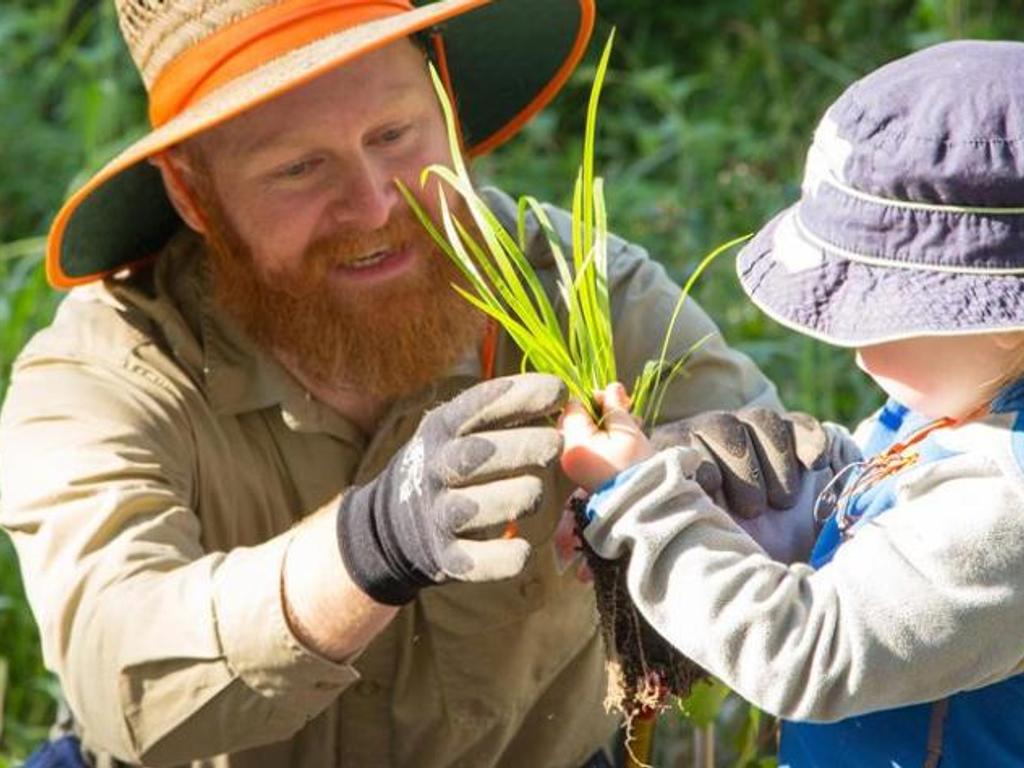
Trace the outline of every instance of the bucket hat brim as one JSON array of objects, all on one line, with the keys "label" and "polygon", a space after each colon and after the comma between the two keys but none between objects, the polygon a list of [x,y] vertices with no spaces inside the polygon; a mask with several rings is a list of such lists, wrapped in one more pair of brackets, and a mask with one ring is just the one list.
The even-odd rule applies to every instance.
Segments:
[{"label": "bucket hat brim", "polygon": [[800,230],[799,203],[779,213],[742,249],[737,258],[737,274],[744,290],[756,305],[777,323],[832,345],[852,348],[921,336],[944,336],[1024,330],[1024,285],[1021,274],[983,274],[957,270],[884,265],[813,242]]},{"label": "bucket hat brim", "polygon": [[433,28],[441,29],[450,86],[456,95],[461,133],[468,155],[483,155],[509,138],[556,95],[584,53],[592,31],[595,14],[593,0],[441,0],[341,31],[297,48],[218,88],[125,149],[68,198],[51,225],[46,252],[46,273],[51,286],[64,289],[92,281],[152,257],[181,224],[164,191],[160,174],[147,160],[186,139],[211,128],[354,59],[404,37]]},{"label": "bucket hat brim", "polygon": [[856,347],[916,337],[993,333],[1024,329],[1024,156],[1019,151],[1024,101],[1024,43],[964,40],[939,44],[888,63],[847,87],[821,118],[807,154],[799,202],[774,218],[740,253],[737,263],[740,281],[755,303],[780,323],[836,346]]}]

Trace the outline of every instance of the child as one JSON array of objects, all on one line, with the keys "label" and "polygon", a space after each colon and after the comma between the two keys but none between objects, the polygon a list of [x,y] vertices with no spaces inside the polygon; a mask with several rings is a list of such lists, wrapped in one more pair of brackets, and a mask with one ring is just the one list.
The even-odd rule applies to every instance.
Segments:
[{"label": "child", "polygon": [[738,257],[741,283],[753,300],[777,321],[823,341],[857,349],[857,362],[892,398],[858,435],[867,460],[851,467],[808,513],[825,521],[808,565],[773,562],[691,478],[697,456],[685,447],[654,452],[631,417],[621,384],[602,393],[607,428],[599,430],[577,404],[565,413],[563,466],[571,478],[592,492],[584,537],[605,558],[631,553],[627,582],[636,606],[669,641],[752,703],[782,717],[781,766],[938,766],[1024,766],[1024,43],[966,41],[939,45],[887,65],[850,87],[825,114],[809,152],[801,200],[766,226]]}]

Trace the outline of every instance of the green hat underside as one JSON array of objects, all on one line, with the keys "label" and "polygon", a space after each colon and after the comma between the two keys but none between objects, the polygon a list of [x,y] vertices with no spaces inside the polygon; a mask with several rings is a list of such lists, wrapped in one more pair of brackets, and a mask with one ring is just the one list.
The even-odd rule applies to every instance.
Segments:
[{"label": "green hat underside", "polygon": [[[497,0],[440,24],[452,83],[456,95],[464,140],[470,150],[502,129],[533,102],[558,73],[572,51],[580,31],[583,11],[580,0]],[[160,174],[151,164],[143,160],[108,180],[82,201],[69,220],[61,246],[60,259],[63,274],[72,279],[107,273],[152,255],[164,245],[181,223],[165,194]]]}]

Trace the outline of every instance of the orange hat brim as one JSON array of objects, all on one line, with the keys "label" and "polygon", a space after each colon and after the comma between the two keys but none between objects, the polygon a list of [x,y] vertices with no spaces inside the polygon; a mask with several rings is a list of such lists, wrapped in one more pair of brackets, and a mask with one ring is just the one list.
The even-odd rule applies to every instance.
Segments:
[{"label": "orange hat brim", "polygon": [[485,154],[512,136],[556,95],[584,54],[594,25],[594,0],[443,0],[362,24],[297,47],[212,90],[120,153],[68,198],[53,221],[47,242],[46,271],[50,285],[63,290],[107,276],[148,258],[161,247],[181,223],[166,196],[159,173],[147,160],[180,142],[227,121],[360,56],[426,29],[438,29],[443,38],[449,79],[457,100],[463,138],[469,155]]}]

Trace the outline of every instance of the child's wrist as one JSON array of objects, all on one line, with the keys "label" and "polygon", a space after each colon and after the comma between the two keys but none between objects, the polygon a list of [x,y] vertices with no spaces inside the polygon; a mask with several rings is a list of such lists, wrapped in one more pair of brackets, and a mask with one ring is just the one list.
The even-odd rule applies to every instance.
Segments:
[{"label": "child's wrist", "polygon": [[[587,522],[591,523],[594,519],[602,516],[601,510],[608,498],[618,486],[628,481],[643,465],[646,459],[641,459],[609,477],[593,490],[588,490],[587,504],[584,513]],[[648,459],[656,454],[652,451]]]},{"label": "child's wrist", "polygon": [[589,496],[599,492],[609,486],[623,470],[616,470],[605,475],[594,476],[579,484],[580,488]]}]

